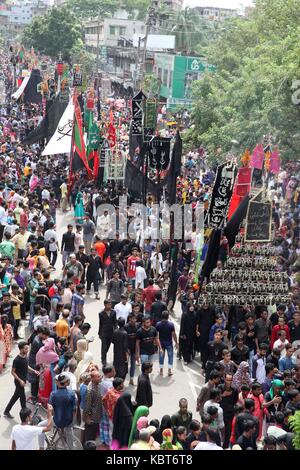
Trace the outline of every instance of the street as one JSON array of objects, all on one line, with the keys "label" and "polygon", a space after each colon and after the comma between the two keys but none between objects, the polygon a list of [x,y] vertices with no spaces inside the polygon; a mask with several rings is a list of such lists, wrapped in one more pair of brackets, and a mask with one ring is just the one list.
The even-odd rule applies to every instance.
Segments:
[{"label": "street", "polygon": [[[150,411],[149,421],[154,418],[161,420],[162,416],[166,414],[170,415],[176,412],[178,407],[178,403],[181,398],[187,398],[189,405],[189,409],[192,411],[195,418],[200,418],[196,410],[196,399],[201,387],[204,383],[203,377],[200,373],[201,369],[198,363],[195,361],[188,366],[184,366],[183,362],[175,358],[174,363],[174,376],[168,377],[167,359],[166,357],[165,364],[164,376],[159,376],[159,371],[158,358],[155,362],[151,376],[151,380],[153,392],[153,405]],[[17,343],[14,344],[12,355],[6,368],[0,376],[1,403],[0,406],[0,450],[8,450],[11,446],[10,436],[12,427],[19,422],[19,417],[20,405],[18,401],[12,410],[13,421],[3,417],[3,411],[14,390],[13,378],[11,374],[11,367],[12,361],[18,352]],[[89,349],[93,354],[94,358],[94,362],[100,365],[100,341],[98,337],[98,314],[103,307],[103,302],[105,298],[105,288],[102,287],[100,293],[100,301],[94,299],[94,293],[86,297],[86,304],[85,309],[86,321],[92,325],[89,337],[94,336],[94,340],[90,345]],[[57,223],[57,229],[60,239],[68,224],[74,222],[73,213],[63,214],[58,210]],[[181,310],[179,302],[177,302],[175,308],[175,318],[169,320],[175,320],[176,331],[178,335]],[[125,382],[126,389],[135,399],[136,387],[128,386],[128,375]],[[57,264],[57,271],[52,275],[56,277],[61,273],[61,256],[59,256]],[[112,361],[113,354],[113,347],[111,346],[108,356],[109,363]],[[23,337],[25,333],[25,324],[20,330]],[[140,373],[140,367],[136,367],[136,376]],[[135,384],[137,381],[137,376],[135,378]],[[28,385],[27,389],[29,393]]]}]

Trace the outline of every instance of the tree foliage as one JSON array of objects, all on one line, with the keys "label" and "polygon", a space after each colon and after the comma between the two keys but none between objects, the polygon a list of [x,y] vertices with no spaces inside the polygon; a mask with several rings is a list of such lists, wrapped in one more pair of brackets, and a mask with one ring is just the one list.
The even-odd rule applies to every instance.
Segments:
[{"label": "tree foliage", "polygon": [[109,16],[113,13],[119,8],[121,4],[120,0],[67,0],[66,5],[81,18],[84,19],[92,18],[97,19],[99,11],[101,15],[101,20],[105,16]]},{"label": "tree foliage", "polygon": [[271,135],[273,143],[278,145],[285,159],[297,159],[300,142],[300,108],[293,105],[291,87],[292,81],[300,78],[299,37],[300,31],[300,4],[298,0],[257,0],[256,6],[248,17],[235,19],[225,26],[219,37],[207,49],[207,60],[217,66],[217,71],[211,75],[207,73],[203,79],[195,82],[193,89],[194,106],[193,113],[194,127],[187,132],[186,139],[194,145],[204,145],[212,157],[219,157],[220,149],[222,156],[231,149],[232,140],[238,141],[241,153],[247,147],[253,149],[257,142],[262,142],[265,135]]},{"label": "tree foliage", "polygon": [[65,61],[70,61],[72,49],[78,49],[83,48],[83,33],[82,26],[75,13],[71,12],[67,6],[53,7],[44,15],[39,17],[35,17],[29,25],[25,28],[23,36],[23,44],[28,47],[33,47],[40,52],[54,58],[58,58],[60,52]]},{"label": "tree foliage", "polygon": [[300,450],[300,411],[296,411],[293,416],[292,415],[289,419],[289,424],[294,434],[293,443],[294,446],[296,450]]}]

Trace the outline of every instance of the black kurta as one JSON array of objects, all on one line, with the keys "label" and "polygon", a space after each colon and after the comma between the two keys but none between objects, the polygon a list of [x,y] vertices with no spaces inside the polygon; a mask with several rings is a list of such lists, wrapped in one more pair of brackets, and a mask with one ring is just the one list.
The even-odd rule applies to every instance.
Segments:
[{"label": "black kurta", "polygon": [[128,365],[126,352],[128,351],[128,336],[126,331],[122,328],[123,329],[118,329],[114,331],[112,341],[114,345],[114,358],[113,362],[116,372],[116,377],[119,377],[125,380],[126,375],[128,371]]}]

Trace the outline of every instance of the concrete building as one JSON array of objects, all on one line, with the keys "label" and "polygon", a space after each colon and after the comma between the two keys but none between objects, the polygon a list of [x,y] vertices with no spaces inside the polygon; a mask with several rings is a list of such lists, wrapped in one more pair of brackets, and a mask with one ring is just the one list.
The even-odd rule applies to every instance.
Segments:
[{"label": "concrete building", "polygon": [[226,19],[233,17],[237,17],[238,15],[238,11],[234,9],[225,8],[198,6],[200,7],[195,7],[194,10],[197,11],[200,16],[209,21],[223,21]]},{"label": "concrete building", "polygon": [[30,23],[35,16],[40,16],[46,13],[46,11],[52,6],[51,0],[21,0],[19,1],[15,0],[15,1],[6,3],[2,9],[0,9],[0,30],[6,39],[15,39],[18,34],[22,32],[26,25]]},{"label": "concrete building", "polygon": [[181,10],[183,4],[183,0],[154,0],[153,5],[154,3],[154,7],[158,7],[159,4],[164,5],[170,9],[171,10],[177,11]]},{"label": "concrete building", "polygon": [[192,102],[191,99],[191,91],[193,81],[201,79],[205,71],[214,72],[215,66],[208,64],[205,58],[188,56],[180,56],[175,54],[155,53],[154,56],[154,62],[153,73],[158,77],[160,84],[160,97],[166,100],[167,108],[170,109],[180,105],[188,107]]},{"label": "concrete building", "polygon": [[136,34],[141,35],[145,35],[145,27],[144,22],[137,20],[132,20],[128,18],[127,12],[120,10],[111,18],[100,19],[99,23],[97,19],[90,20],[85,23],[85,42],[87,50],[96,56],[97,54],[98,33],[99,31],[99,47],[100,69],[110,73],[119,75],[122,78],[132,78],[131,65],[137,62],[137,48],[133,48],[133,38]]}]

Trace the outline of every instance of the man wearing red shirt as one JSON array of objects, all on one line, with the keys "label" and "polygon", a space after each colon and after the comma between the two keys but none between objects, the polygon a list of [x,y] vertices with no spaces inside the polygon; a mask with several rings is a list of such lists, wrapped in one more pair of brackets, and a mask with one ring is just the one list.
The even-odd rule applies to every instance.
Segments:
[{"label": "man wearing red shirt", "polygon": [[274,342],[278,339],[278,332],[281,330],[285,330],[286,332],[286,339],[290,342],[291,342],[289,326],[285,324],[285,322],[284,318],[279,318],[278,322],[279,323],[272,328],[271,339],[271,349],[273,349]]},{"label": "man wearing red shirt", "polygon": [[127,262],[127,277],[128,281],[132,283],[133,287],[134,289],[135,287],[135,282],[136,266],[136,262],[141,260],[141,259],[138,255],[138,251],[135,247],[132,251],[132,255],[128,257]]},{"label": "man wearing red shirt", "polygon": [[143,292],[142,301],[145,302],[145,312],[147,315],[151,315],[151,311],[152,305],[155,301],[156,299],[156,295],[159,290],[159,288],[154,286],[154,280],[150,278],[148,288],[143,289]]}]

